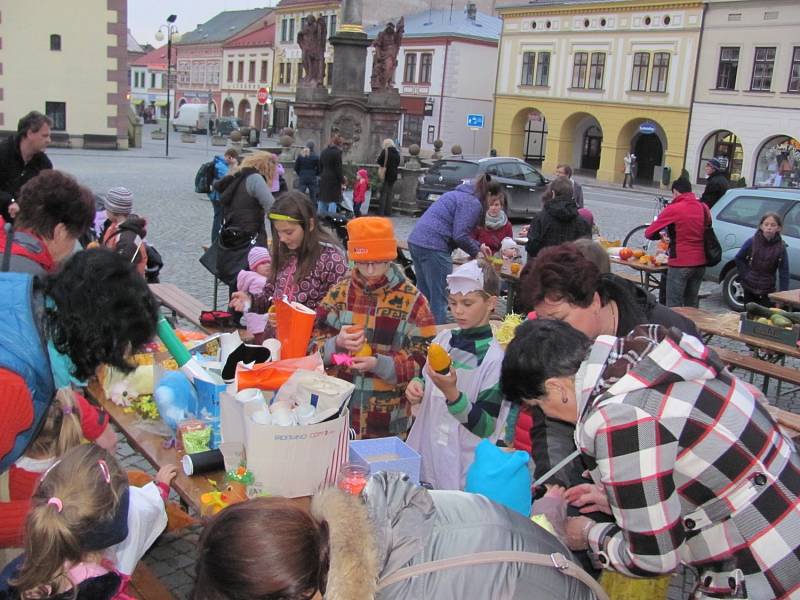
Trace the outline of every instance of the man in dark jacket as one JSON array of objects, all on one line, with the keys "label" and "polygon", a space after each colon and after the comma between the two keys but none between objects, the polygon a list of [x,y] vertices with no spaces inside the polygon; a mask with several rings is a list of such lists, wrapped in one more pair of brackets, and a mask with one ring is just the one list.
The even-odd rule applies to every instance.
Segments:
[{"label": "man in dark jacket", "polygon": [[387,217],[391,216],[392,210],[393,188],[396,181],[401,158],[397,149],[392,139],[385,139],[383,143],[383,148],[377,160],[377,164],[381,167],[383,174],[383,180],[381,190],[381,195],[380,214]]},{"label": "man in dark jacket", "polygon": [[17,134],[0,143],[0,215],[8,222],[12,221],[19,209],[16,205],[20,190],[25,183],[43,170],[52,169],[52,164],[44,151],[51,142],[50,129],[53,123],[49,117],[37,111],[32,111],[19,120]]},{"label": "man in dark jacket", "polygon": [[343,171],[341,146],[343,142],[342,137],[337,133],[332,137],[329,145],[322,152],[319,159],[320,173],[320,180],[318,202],[318,214],[326,213],[333,214],[337,212],[337,206],[343,201],[342,186],[345,182]]},{"label": "man in dark jacket", "polygon": [[568,178],[558,177],[550,183],[549,191],[545,193],[545,203],[542,211],[534,217],[528,230],[528,240],[526,247],[529,261],[533,259],[541,249],[585,237],[591,238],[591,226],[579,215],[577,206],[573,197],[573,184]]},{"label": "man in dark jacket", "polygon": [[713,158],[706,163],[705,169],[707,180],[706,186],[700,200],[710,208],[725,194],[729,187],[729,181],[725,175],[721,170],[721,164],[717,159]]},{"label": "man in dark jacket", "polygon": [[318,178],[320,174],[320,160],[314,150],[315,146],[313,141],[308,141],[305,147],[295,161],[294,169],[297,176],[296,183],[296,189],[307,194],[313,203],[317,203],[318,187]]}]

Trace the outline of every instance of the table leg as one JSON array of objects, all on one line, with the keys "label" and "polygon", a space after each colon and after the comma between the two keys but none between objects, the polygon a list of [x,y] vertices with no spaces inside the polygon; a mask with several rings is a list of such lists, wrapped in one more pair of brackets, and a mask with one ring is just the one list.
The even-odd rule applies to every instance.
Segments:
[{"label": "table leg", "polygon": [[218,297],[219,279],[215,276],[214,276],[213,299],[213,310],[217,311],[218,301]]}]

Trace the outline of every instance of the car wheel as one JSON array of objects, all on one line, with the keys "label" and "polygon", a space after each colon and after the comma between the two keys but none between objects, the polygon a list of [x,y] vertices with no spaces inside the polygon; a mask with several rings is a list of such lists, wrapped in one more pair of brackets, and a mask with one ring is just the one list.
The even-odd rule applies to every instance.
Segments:
[{"label": "car wheel", "polygon": [[733,310],[741,313],[745,308],[743,288],[739,279],[738,271],[732,267],[726,274],[722,282],[722,293],[723,299],[727,306]]}]

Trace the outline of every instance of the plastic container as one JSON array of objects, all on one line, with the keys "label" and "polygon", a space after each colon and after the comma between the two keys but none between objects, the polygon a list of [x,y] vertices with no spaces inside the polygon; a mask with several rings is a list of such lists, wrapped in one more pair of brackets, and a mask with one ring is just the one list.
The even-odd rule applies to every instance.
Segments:
[{"label": "plastic container", "polygon": [[342,490],[351,495],[360,495],[367,483],[370,473],[368,468],[357,464],[348,463],[343,465],[340,469],[337,483],[337,487]]},{"label": "plastic container", "polygon": [[421,463],[421,456],[414,450],[397,437],[389,437],[361,440],[352,440],[349,445],[349,459],[351,464],[360,465],[369,469],[370,476],[380,471],[392,471],[406,473],[414,483],[419,483],[419,479]]}]

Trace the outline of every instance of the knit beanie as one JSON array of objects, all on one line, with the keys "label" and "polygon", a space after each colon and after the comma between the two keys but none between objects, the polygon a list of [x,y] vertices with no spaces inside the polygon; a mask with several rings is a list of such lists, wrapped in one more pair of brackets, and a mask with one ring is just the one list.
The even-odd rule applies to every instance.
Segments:
[{"label": "knit beanie", "polygon": [[248,252],[248,264],[250,270],[254,270],[260,265],[264,263],[271,264],[271,257],[269,252],[265,247],[259,246],[255,246]]},{"label": "knit beanie", "polygon": [[354,219],[348,222],[347,229],[349,237],[348,246],[348,255],[351,260],[358,262],[367,262],[390,261],[397,258],[397,244],[394,234],[392,222],[388,218],[367,216]]},{"label": "knit beanie", "polygon": [[517,243],[511,237],[507,237],[502,239],[501,246],[501,250],[506,250],[517,249]]},{"label": "knit beanie", "polygon": [[107,192],[105,200],[105,206],[106,210],[117,214],[127,215],[131,213],[133,209],[133,194],[127,189],[123,187],[114,187]]}]

